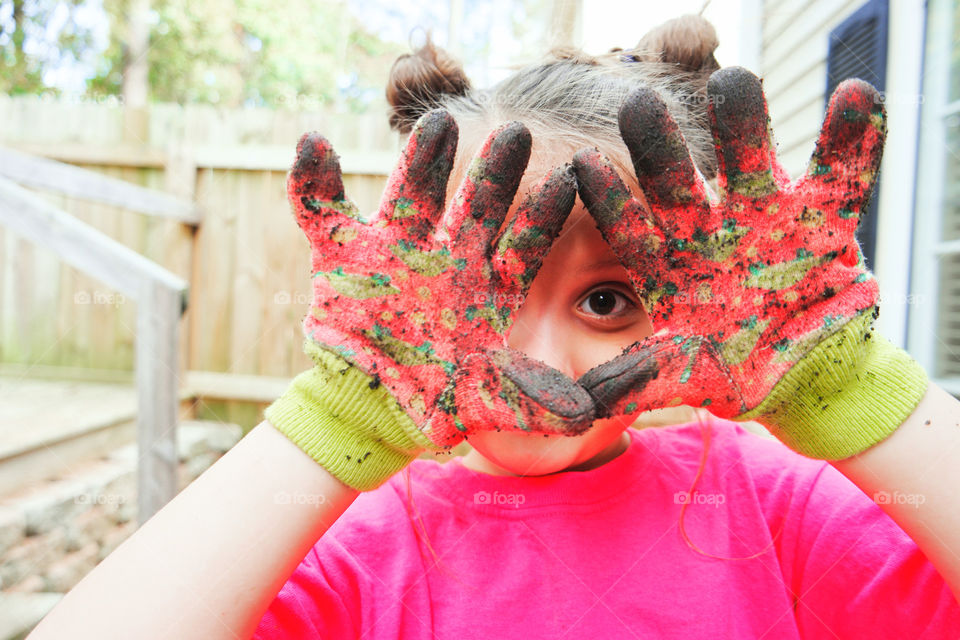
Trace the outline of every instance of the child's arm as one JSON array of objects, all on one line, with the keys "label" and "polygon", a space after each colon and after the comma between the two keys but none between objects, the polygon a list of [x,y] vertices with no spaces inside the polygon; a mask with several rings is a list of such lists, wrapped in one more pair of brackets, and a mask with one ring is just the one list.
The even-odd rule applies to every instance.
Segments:
[{"label": "child's arm", "polygon": [[960,494],[957,490],[960,485],[960,402],[941,388],[931,383],[919,405],[900,427],[884,440],[856,456],[832,462],[835,467],[869,496],[912,538],[951,587],[960,602]]},{"label": "child's arm", "polygon": [[30,640],[72,638],[118,639],[219,638],[234,640],[250,636],[280,588],[322,534],[354,500],[358,492],[341,483],[265,420],[154,516],[71,590],[30,635]]}]

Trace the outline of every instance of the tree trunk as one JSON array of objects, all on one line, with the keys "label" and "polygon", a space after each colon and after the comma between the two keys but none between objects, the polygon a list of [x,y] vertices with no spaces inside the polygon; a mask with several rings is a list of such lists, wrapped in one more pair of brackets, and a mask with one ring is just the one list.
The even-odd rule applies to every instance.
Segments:
[{"label": "tree trunk", "polygon": [[128,108],[138,109],[146,107],[148,96],[148,64],[149,34],[150,30],[148,19],[150,8],[150,0],[131,0],[129,5],[128,22],[128,30],[127,53],[123,76],[122,95],[124,103]]}]

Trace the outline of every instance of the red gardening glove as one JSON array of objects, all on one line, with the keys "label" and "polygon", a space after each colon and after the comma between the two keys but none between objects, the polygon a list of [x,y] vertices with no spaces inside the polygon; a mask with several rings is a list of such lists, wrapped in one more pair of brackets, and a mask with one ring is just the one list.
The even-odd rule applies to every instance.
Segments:
[{"label": "red gardening glove", "polygon": [[[845,81],[834,92],[807,175],[790,185],[783,179],[769,134],[766,104],[759,79],[742,68],[727,68],[712,74],[708,84],[711,122],[719,164],[720,202],[710,203],[680,133],[661,99],[648,88],[631,93],[620,112],[620,127],[648,205],[634,198],[609,163],[594,150],[582,150],[574,159],[581,196],[605,238],[625,266],[650,315],[655,334],[625,351],[624,355],[585,374],[580,381],[612,413],[627,413],[680,404],[707,408],[718,417],[762,420],[790,446],[815,457],[837,458],[865,448],[856,434],[832,433],[830,422],[876,419],[843,396],[862,378],[878,378],[877,356],[870,346],[872,321],[877,315],[878,286],[864,265],[854,234],[861,214],[865,211],[879,166],[885,132],[885,114],[876,91],[862,80]],[[890,419],[900,421],[905,405]]]},{"label": "red gardening glove", "polygon": [[[558,372],[507,347],[505,336],[517,309],[574,203],[575,183],[570,167],[556,169],[533,190],[501,234],[501,228],[526,166],[532,144],[529,132],[519,123],[506,124],[488,137],[446,211],[443,204],[459,135],[453,118],[442,110],[424,115],[412,132],[400,162],[388,182],[378,211],[368,220],[360,219],[353,204],[345,198],[338,159],[328,142],[317,134],[303,136],[298,147],[298,159],[288,179],[289,198],[313,249],[314,303],[303,324],[305,333],[318,348],[336,354],[371,378],[371,388],[382,384],[434,446],[445,449],[459,442],[470,429],[516,429],[575,434],[587,428],[593,420],[593,403],[586,391]],[[491,399],[486,390],[499,389],[499,397]]]}]

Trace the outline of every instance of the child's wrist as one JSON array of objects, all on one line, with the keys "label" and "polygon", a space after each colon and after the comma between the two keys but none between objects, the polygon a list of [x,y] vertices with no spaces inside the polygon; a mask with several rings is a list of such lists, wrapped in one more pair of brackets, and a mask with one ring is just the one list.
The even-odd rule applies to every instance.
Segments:
[{"label": "child's wrist", "polygon": [[905,352],[871,330],[872,314],[864,313],[851,320],[840,330],[822,342],[788,371],[759,406],[737,419],[756,419],[768,426],[777,437],[795,451],[812,458],[837,461],[858,454],[886,438],[902,424],[924,396],[928,381],[923,368]]},{"label": "child's wrist", "polygon": [[267,408],[264,415],[271,424],[344,484],[362,491],[374,489],[404,467],[425,449],[431,446],[429,441],[383,386],[374,384],[374,380],[335,354],[320,348],[308,341],[305,349],[316,363],[315,367],[298,375],[281,397]]}]

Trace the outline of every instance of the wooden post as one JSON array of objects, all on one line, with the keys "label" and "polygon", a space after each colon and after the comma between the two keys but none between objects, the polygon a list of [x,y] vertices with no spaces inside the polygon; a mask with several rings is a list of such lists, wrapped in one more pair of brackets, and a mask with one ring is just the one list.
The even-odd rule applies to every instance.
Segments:
[{"label": "wooden post", "polygon": [[132,0],[127,12],[126,58],[124,64],[122,91],[123,98],[126,108],[141,109],[147,105],[149,89],[148,78],[148,61],[150,26],[149,22],[150,0]]},{"label": "wooden post", "polygon": [[141,525],[176,495],[178,487],[177,423],[179,403],[178,346],[179,320],[184,307],[184,301],[181,292],[156,281],[143,280],[137,313],[136,378],[138,393],[137,427],[138,431],[138,521]]},{"label": "wooden post", "polygon": [[[163,255],[162,264],[192,285],[194,255],[196,248],[197,229],[203,214],[198,205],[194,203],[193,210],[197,213],[198,225],[187,225],[168,222],[164,224],[162,235]],[[164,170],[165,190],[182,200],[196,203],[197,164],[195,151],[185,143],[175,142],[167,147],[167,160]],[[189,356],[191,335],[189,329],[191,323],[188,310],[181,319],[181,336],[179,356],[180,370],[185,371],[190,368]],[[190,414],[184,417],[194,418],[192,409]]]}]

